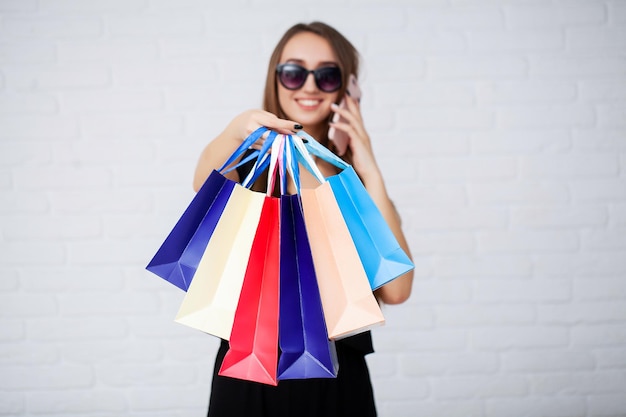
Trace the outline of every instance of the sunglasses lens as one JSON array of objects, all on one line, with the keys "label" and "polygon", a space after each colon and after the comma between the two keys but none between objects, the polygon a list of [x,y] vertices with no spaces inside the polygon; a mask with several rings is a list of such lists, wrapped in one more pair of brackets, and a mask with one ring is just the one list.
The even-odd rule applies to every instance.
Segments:
[{"label": "sunglasses lens", "polygon": [[333,92],[339,89],[342,83],[341,72],[338,67],[329,67],[323,68],[317,70],[315,74],[316,83],[319,89],[325,92]]},{"label": "sunglasses lens", "polygon": [[278,71],[279,73],[279,78],[281,83],[285,88],[294,90],[300,88],[305,82],[308,75],[307,70],[299,66],[291,65],[280,66]]}]

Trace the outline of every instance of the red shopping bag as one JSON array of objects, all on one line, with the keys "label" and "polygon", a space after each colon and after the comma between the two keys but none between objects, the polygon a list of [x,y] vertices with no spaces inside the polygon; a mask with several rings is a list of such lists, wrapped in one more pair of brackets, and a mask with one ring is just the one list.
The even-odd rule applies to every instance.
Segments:
[{"label": "red shopping bag", "polygon": [[272,385],[277,385],[276,372],[278,356],[279,285],[279,199],[266,196],[251,250],[230,337],[230,347],[224,358],[219,375],[259,382]]}]

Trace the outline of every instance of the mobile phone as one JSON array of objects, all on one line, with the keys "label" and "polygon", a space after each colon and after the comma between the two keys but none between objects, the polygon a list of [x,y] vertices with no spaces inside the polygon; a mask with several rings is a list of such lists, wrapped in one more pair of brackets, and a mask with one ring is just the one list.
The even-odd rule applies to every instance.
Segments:
[{"label": "mobile phone", "polygon": [[[339,156],[343,155],[346,152],[350,138],[346,133],[338,130],[331,126],[329,129],[328,136],[333,143]],[[348,85],[346,89],[346,94],[360,102],[361,94],[362,94],[355,75],[351,74],[348,81]],[[332,120],[334,122],[347,122],[337,113],[335,113]],[[346,108],[345,97],[339,103],[339,108]]]}]

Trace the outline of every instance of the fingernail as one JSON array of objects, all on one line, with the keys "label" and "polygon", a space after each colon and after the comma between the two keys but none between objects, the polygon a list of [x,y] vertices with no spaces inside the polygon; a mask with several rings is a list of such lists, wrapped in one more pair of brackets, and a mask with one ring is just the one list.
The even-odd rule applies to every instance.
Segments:
[{"label": "fingernail", "polygon": [[306,139],[302,139],[302,142],[306,144],[307,142],[308,144],[308,140]]},{"label": "fingernail", "polygon": [[294,129],[299,130],[303,129],[303,126],[300,124],[294,124]]},{"label": "fingernail", "polygon": [[336,103],[332,103],[331,106],[332,109],[334,110],[339,108],[339,107]]}]

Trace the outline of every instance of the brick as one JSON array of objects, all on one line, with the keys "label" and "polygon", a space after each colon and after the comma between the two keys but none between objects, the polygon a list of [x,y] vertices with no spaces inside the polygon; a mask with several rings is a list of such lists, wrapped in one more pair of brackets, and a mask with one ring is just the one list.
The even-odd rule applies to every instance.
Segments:
[{"label": "brick", "polygon": [[[55,46],[51,42],[33,41],[13,41],[12,43],[0,43],[0,64],[48,64],[55,61],[56,53]],[[3,73],[6,73],[6,69],[3,68]]]},{"label": "brick", "polygon": [[[218,338],[208,337],[203,337],[199,335],[198,339],[194,339],[194,343],[192,344],[187,340],[183,340],[171,339],[167,340],[162,343],[163,348],[162,348],[173,361],[186,363],[187,362],[194,364],[201,363],[205,363],[209,352],[217,351],[220,342]],[[141,362],[140,358],[132,362]],[[138,356],[141,353],[136,352]],[[142,362],[148,362],[146,359]],[[155,360],[159,360],[158,356]]]},{"label": "brick", "polygon": [[413,283],[413,289],[411,297],[412,302],[422,305],[429,304],[452,303],[462,303],[471,300],[471,286],[470,282],[456,281],[426,280],[421,280]]},{"label": "brick", "polygon": [[53,95],[42,93],[12,93],[4,92],[0,97],[0,114],[9,114],[13,115],[24,114],[53,114],[58,112],[59,107],[58,100]]},{"label": "brick", "polygon": [[[472,252],[476,246],[474,238],[472,234],[468,232],[463,233],[451,232],[420,232],[418,236],[411,240],[411,250],[414,255],[435,254],[451,254]],[[411,230],[415,227],[420,228],[419,223],[413,220],[412,225],[417,224],[417,226],[412,227]]]},{"label": "brick", "polygon": [[17,365],[22,366],[53,366],[60,363],[60,350],[55,344],[38,344],[16,343],[10,344],[0,344],[0,364],[3,366]]},{"label": "brick", "polygon": [[544,56],[538,55],[529,58],[529,73],[530,77],[558,77],[560,81],[568,77],[573,77],[577,78],[584,77],[597,78],[609,76],[619,76],[626,71],[626,58],[614,56],[597,56],[591,59],[585,56],[562,56],[548,55]]},{"label": "brick", "polygon": [[625,399],[622,391],[622,393],[598,395],[592,395],[587,398],[587,405],[590,416],[615,416],[624,415],[626,412],[626,397]]},{"label": "brick", "polygon": [[450,184],[430,185],[432,184],[412,184],[395,187],[394,199],[395,203],[398,207],[407,207],[409,206],[418,208],[425,207],[454,207],[465,206],[467,202],[466,192],[464,187],[460,185]]},{"label": "brick", "polygon": [[140,385],[144,387],[151,386],[190,386],[196,381],[197,375],[196,365],[179,363],[171,364],[160,364],[156,367],[154,363],[148,364],[122,364],[112,367],[109,365],[96,365],[96,372],[100,381],[110,387],[131,387]]},{"label": "brick", "polygon": [[566,38],[568,50],[576,52],[583,50],[589,50],[595,52],[599,50],[623,50],[626,46],[626,29],[622,27],[614,27],[610,28],[598,26],[592,27],[585,27],[569,28],[566,32]]},{"label": "brick", "polygon": [[600,153],[605,152],[609,153],[626,151],[626,137],[621,129],[596,129],[588,131],[577,131],[573,133],[573,140],[574,148],[578,150],[596,152]]},{"label": "brick", "polygon": [[30,295],[18,293],[11,296],[2,293],[0,296],[2,303],[0,303],[0,310],[3,316],[10,317],[39,317],[49,315],[55,315],[59,310],[58,304],[54,296],[49,294],[43,295]]},{"label": "brick", "polygon": [[470,50],[481,53],[494,51],[499,52],[504,51],[508,52],[515,51],[534,51],[532,52],[558,51],[563,50],[565,43],[564,35],[561,30],[547,29],[536,29],[532,30],[496,31],[485,30],[468,32],[469,46]]},{"label": "brick", "polygon": [[6,78],[6,85],[15,89],[26,90],[35,88],[41,91],[55,91],[71,89],[100,88],[108,87],[111,83],[111,79],[110,70],[105,66],[89,64],[82,65],[72,64],[72,65],[32,67],[30,66],[13,66],[3,71]]},{"label": "brick", "polygon": [[507,278],[509,279],[487,279],[475,280],[473,283],[473,295],[476,300],[489,303],[498,302],[546,302],[565,301],[570,299],[571,295],[571,283],[567,280],[545,280],[535,279],[531,280]]},{"label": "brick", "polygon": [[107,27],[113,37],[142,37],[151,38],[159,36],[198,36],[203,34],[205,30],[205,25],[203,16],[197,13],[181,12],[172,11],[168,13],[155,13],[136,15],[120,14],[106,16]]},{"label": "brick", "polygon": [[158,46],[154,41],[138,39],[126,39],[116,39],[94,40],[84,41],[62,40],[57,43],[57,55],[59,62],[66,64],[89,63],[99,62],[108,64],[111,63],[132,63],[150,61],[155,60],[159,54]]},{"label": "brick", "polygon": [[498,154],[505,155],[513,153],[518,154],[561,153],[567,150],[571,149],[571,135],[567,130],[548,129],[544,130],[513,131],[499,130],[495,130],[483,132],[478,132],[470,134],[471,148],[476,154]]},{"label": "brick", "polygon": [[482,251],[501,253],[510,252],[524,252],[567,251],[573,251],[578,249],[580,244],[578,236],[575,232],[566,230],[562,231],[500,231],[480,232],[477,236],[479,247]]},{"label": "brick", "polygon": [[[490,104],[525,103],[568,102],[574,102],[578,93],[576,84],[572,82],[550,82],[537,80],[535,81],[519,82],[503,81],[478,83],[476,87],[477,91],[478,102]],[[531,134],[537,132],[526,132]]]},{"label": "brick", "polygon": [[626,22],[626,5],[619,0],[608,1],[607,5],[609,12],[609,21],[614,24],[617,23],[621,23]]},{"label": "brick", "polygon": [[[121,166],[116,169],[115,176],[115,181],[121,188],[130,187],[136,188],[140,186],[174,186],[178,187],[179,193],[189,195],[193,191],[191,186],[193,175],[194,166],[188,162],[184,163],[175,161],[169,163],[155,166],[138,164]],[[188,203],[192,198],[186,198],[179,203]],[[172,197],[176,197],[175,193]]]},{"label": "brick", "polygon": [[202,412],[206,413],[207,398],[209,387],[204,385],[195,384],[191,386],[175,387],[156,387],[152,388],[144,387],[138,387],[133,389],[127,395],[129,407],[135,412],[148,411],[151,416],[156,412],[167,410],[163,417],[171,415],[172,410],[191,410],[194,408],[203,408]]},{"label": "brick", "polygon": [[368,54],[373,56],[401,54],[415,54],[422,55],[426,52],[448,53],[465,51],[467,47],[466,37],[459,33],[438,31],[439,32],[419,30],[409,33],[381,33],[374,37],[368,38],[368,42],[365,50]]},{"label": "brick", "polygon": [[138,114],[92,114],[81,117],[81,126],[85,135],[92,136],[109,136],[130,135],[143,137],[153,135],[163,136],[164,135],[178,135],[182,133],[183,122],[180,116],[162,115],[160,117],[155,114]]},{"label": "brick", "polygon": [[417,415],[432,416],[460,417],[475,416],[483,415],[484,406],[483,404],[484,400],[480,399],[448,399],[445,401],[429,399],[408,400],[391,402],[385,409],[388,415],[396,417],[413,417]]},{"label": "brick", "polygon": [[44,17],[16,17],[8,21],[3,25],[2,32],[5,36],[27,39],[31,38],[38,39],[89,38],[99,37],[103,31],[102,23],[100,18],[96,17],[81,16],[80,18],[67,16],[46,16]]},{"label": "brick", "polygon": [[[537,394],[542,396],[555,395],[567,395],[571,396],[576,395],[580,396],[623,391],[626,386],[626,378],[623,372],[615,370],[603,371],[590,371],[580,372],[563,372],[547,374],[533,374],[532,381],[533,388]],[[553,358],[559,361],[559,358]]]},{"label": "brick", "polygon": [[[52,366],[8,366],[3,368],[3,372],[4,378],[0,379],[0,388],[7,390],[35,390],[58,389],[85,388],[92,387],[94,382],[94,374],[91,366],[78,366],[63,364]],[[61,374],[64,378],[58,378]]]},{"label": "brick", "polygon": [[620,228],[626,226],[626,204],[614,204],[609,207],[609,226],[612,228]]},{"label": "brick", "polygon": [[217,70],[215,64],[209,63],[199,63],[191,66],[187,63],[177,62],[172,63],[166,62],[143,63],[116,64],[112,70],[112,77],[116,84],[123,87],[148,87],[168,85],[193,85],[195,86],[213,82],[217,76]]},{"label": "brick", "polygon": [[91,242],[71,242],[67,244],[68,252],[68,257],[72,265],[79,266],[102,265],[109,265],[113,264],[120,265],[124,265],[141,263],[142,264],[152,256],[154,248],[150,247],[148,242],[134,241],[129,242],[125,241],[110,242],[98,240]]},{"label": "brick", "polygon": [[[423,82],[423,78],[426,74],[427,70],[426,62],[424,57],[413,54],[400,54],[396,55],[387,55],[384,60],[377,60],[371,59],[367,61],[367,83],[361,86],[364,90],[368,84],[376,84],[393,80],[407,82]],[[363,96],[367,101],[367,95]]]},{"label": "brick", "polygon": [[60,311],[64,316],[77,316],[81,317],[92,316],[102,316],[111,317],[119,315],[125,316],[132,315],[148,315],[158,312],[159,308],[158,294],[115,293],[111,294],[93,293],[85,292],[78,296],[75,294],[58,296]]},{"label": "brick", "polygon": [[106,188],[112,181],[110,169],[103,167],[42,167],[30,168],[16,168],[14,171],[14,181],[19,189],[29,190],[42,190],[59,189],[64,190],[79,189],[83,187],[97,187]]},{"label": "brick", "polygon": [[10,416],[25,415],[26,411],[26,402],[24,398],[25,397],[24,393],[16,392],[0,392],[0,415],[6,415]]},{"label": "brick", "polygon": [[[110,333],[109,337],[102,338],[98,338],[94,331],[91,337],[85,337],[70,344],[65,345],[63,349],[63,358],[70,363],[87,364],[107,364],[111,367],[121,364],[136,364],[157,363],[167,357],[171,356],[172,352],[164,349],[162,345],[149,340],[130,340],[124,337],[127,333],[119,335]],[[184,341],[188,348],[194,348],[197,344],[190,344],[188,339]],[[112,325],[107,325],[106,330],[113,330]],[[127,329],[127,325],[125,324],[120,328]]]},{"label": "brick", "polygon": [[580,324],[572,328],[571,329],[571,342],[572,346],[583,346],[602,347],[623,346],[626,341],[626,324],[612,324],[606,323],[604,324]]},{"label": "brick", "polygon": [[531,402],[526,399],[513,398],[487,399],[485,403],[485,415],[504,417],[517,417],[521,415],[531,417],[581,417],[585,416],[584,412],[587,408],[585,398],[569,396],[538,396],[536,394]]},{"label": "brick", "polygon": [[510,56],[489,57],[479,56],[435,56],[427,58],[428,75],[432,76],[434,79],[443,78],[485,79],[490,80],[496,78],[517,78],[525,76],[528,71],[528,64],[526,60],[520,57]]},{"label": "brick", "polygon": [[50,203],[48,197],[42,193],[33,192],[12,191],[14,192],[3,192],[0,196],[0,213],[5,214],[19,214],[32,213],[39,214],[48,212],[50,208]]},{"label": "brick", "polygon": [[61,94],[64,110],[74,113],[82,114],[93,113],[120,113],[131,112],[152,111],[162,109],[164,106],[163,94],[158,91],[106,91],[98,92],[98,99],[94,101],[94,93],[91,91],[66,91]]},{"label": "brick", "polygon": [[436,307],[436,320],[438,325],[446,327],[492,326],[503,326],[507,325],[511,326],[528,325],[532,324],[535,320],[536,315],[533,306],[524,304],[516,304],[508,303],[504,305],[483,304],[457,305],[442,305]]},{"label": "brick", "polygon": [[626,281],[618,277],[610,277],[594,276],[593,279],[582,278],[573,280],[573,288],[574,300],[588,301],[607,300],[621,300],[626,298]]},{"label": "brick", "polygon": [[417,355],[403,355],[401,362],[401,368],[404,374],[408,376],[426,377],[431,376],[457,375],[474,374],[492,374],[498,371],[499,367],[499,359],[497,354],[490,352],[448,352],[444,353],[421,353]]},{"label": "brick", "polygon": [[606,22],[607,17],[605,9],[601,3],[593,3],[577,2],[574,4],[568,4],[566,8],[561,4],[548,4],[539,2],[538,4],[527,4],[529,5],[511,3],[504,6],[504,10],[507,26],[514,29],[523,28],[551,28],[555,27],[601,24]]},{"label": "brick", "polygon": [[565,352],[561,350],[543,350],[540,355],[533,351],[517,352],[506,352],[502,354],[501,361],[502,371],[507,373],[511,372],[518,373],[539,373],[549,371],[568,371],[573,373],[577,371],[588,371],[593,370],[595,366],[595,362],[590,352]]},{"label": "brick", "polygon": [[[62,317],[33,319],[28,321],[27,332],[30,339],[42,342],[63,342],[72,341],[76,342],[95,341],[120,340],[128,337],[129,331],[127,322],[123,318],[105,317],[90,317],[70,318]],[[82,301],[82,297],[74,296],[75,300]],[[65,350],[62,354],[65,356]],[[97,352],[93,352],[97,356]]]},{"label": "brick", "polygon": [[66,249],[57,243],[49,242],[44,243],[36,242],[2,242],[0,245],[0,262],[5,266],[14,265],[16,266],[25,264],[34,265],[59,265],[64,263],[66,258]]},{"label": "brick", "polygon": [[596,118],[594,110],[590,105],[569,104],[567,105],[538,105],[530,107],[525,107],[523,111],[518,107],[501,107],[496,112],[496,124],[498,128],[562,128],[574,126],[579,127],[587,127],[594,126],[596,122]]},{"label": "brick", "polygon": [[528,381],[525,377],[513,375],[502,375],[492,376],[473,375],[471,376],[448,376],[441,378],[431,378],[432,396],[437,399],[442,400],[457,398],[465,398],[469,399],[477,397],[482,398],[515,397],[522,397],[527,395],[529,391]]},{"label": "brick", "polygon": [[617,229],[615,230],[589,230],[583,231],[581,239],[582,245],[583,248],[591,251],[604,250],[621,250],[622,254],[626,248],[626,236],[623,229]]},{"label": "brick", "polygon": [[53,149],[52,144],[44,142],[34,141],[13,141],[0,143],[0,164],[10,167],[15,166],[34,166],[47,165],[53,162]]},{"label": "brick", "polygon": [[39,0],[39,7],[42,11],[63,13],[84,12],[121,12],[128,13],[132,11],[143,11],[148,5],[148,0],[96,0],[88,2],[84,2],[72,0]]},{"label": "brick", "polygon": [[2,318],[0,320],[0,342],[16,342],[25,339],[26,333],[24,320],[13,318],[8,319]]},{"label": "brick", "polygon": [[583,277],[587,278],[591,277],[614,276],[623,275],[626,271],[626,258],[622,257],[617,253],[603,253],[587,251],[573,254],[560,253],[546,254],[535,253],[533,259],[534,271],[542,276],[550,276],[561,277],[566,276],[570,279],[574,277]]},{"label": "brick", "polygon": [[54,241],[59,239],[68,240],[73,240],[99,237],[102,233],[101,220],[92,216],[36,216],[32,214],[28,216],[12,216],[9,218],[0,217],[0,220],[7,220],[3,230],[3,235],[6,242],[17,241],[34,241],[38,242],[47,241]]},{"label": "brick", "polygon": [[420,179],[429,183],[448,183],[461,182],[504,181],[508,179],[514,179],[517,175],[518,169],[517,162],[513,159],[509,157],[486,157],[464,158],[451,158],[431,158],[420,161],[418,174]]},{"label": "brick", "polygon": [[14,291],[18,290],[19,286],[19,275],[17,269],[1,268],[0,271],[0,276],[2,276],[2,280],[0,282],[0,292],[7,292]]},{"label": "brick", "polygon": [[[120,291],[124,288],[126,279],[122,270],[116,266],[100,267],[79,267],[73,266],[51,267],[41,267],[27,266],[20,269],[20,279],[21,287],[29,293],[39,293],[43,294],[50,293],[67,293],[78,297],[82,296],[82,292],[98,292],[102,293],[116,291]],[[43,275],[47,278],[44,280],[40,279]],[[89,276],[89,280],[84,278]]]},{"label": "brick", "polygon": [[570,329],[565,327],[547,326],[517,326],[513,332],[509,326],[505,327],[493,327],[472,329],[471,334],[471,342],[473,347],[482,350],[496,350],[522,348],[564,348],[568,346],[570,338],[569,335]]},{"label": "brick", "polygon": [[596,361],[597,365],[599,369],[607,369],[611,371],[614,371],[625,367],[626,361],[626,350],[624,350],[622,346],[616,346],[614,347],[598,348],[594,348],[593,351]]},{"label": "brick", "polygon": [[5,12],[32,12],[36,10],[38,5],[36,0],[2,0],[0,3],[0,11]]},{"label": "brick", "polygon": [[411,383],[400,381],[396,378],[379,378],[376,388],[377,397],[384,401],[401,401],[407,398],[415,399],[416,398],[428,398],[430,393],[430,384],[428,381],[417,379],[412,380]]},{"label": "brick", "polygon": [[481,205],[509,205],[520,206],[533,205],[547,206],[560,205],[569,202],[570,198],[569,191],[565,185],[557,182],[545,182],[527,182],[507,183],[505,187],[501,184],[481,184],[473,183],[468,185],[468,194],[471,201]]},{"label": "brick", "polygon": [[577,179],[570,182],[569,186],[571,191],[573,202],[605,202],[622,201],[626,200],[626,181],[619,179],[607,179],[600,180],[581,180]]},{"label": "brick", "polygon": [[466,253],[465,256],[442,256],[436,257],[433,261],[433,274],[438,277],[445,278],[474,277],[494,277],[511,276],[528,277],[532,274],[533,266],[530,257],[521,255],[513,255],[483,256],[479,255],[473,256]]},{"label": "brick", "polygon": [[417,7],[409,8],[408,13],[408,26],[418,28],[422,30],[426,28],[440,30],[487,29],[500,29],[504,27],[504,15],[499,8],[475,6],[467,7]]},{"label": "brick", "polygon": [[[581,99],[587,102],[591,101],[596,102],[617,101],[626,99],[626,87],[617,76],[615,79],[584,80],[580,80],[578,83],[579,94]],[[575,134],[579,132],[574,132]]]},{"label": "brick", "polygon": [[99,214],[116,213],[144,213],[153,211],[155,203],[152,194],[146,191],[134,190],[110,190],[104,193],[99,190],[85,189],[75,191],[61,189],[63,190],[57,190],[49,196],[50,200],[46,205],[52,207],[55,213],[64,214],[78,214],[93,213],[96,209]]},{"label": "brick", "polygon": [[514,208],[511,212],[511,226],[514,228],[540,229],[549,228],[572,228],[590,226],[601,226],[606,224],[608,216],[605,208],[595,206],[574,208],[565,206],[567,207],[533,208]]},{"label": "brick", "polygon": [[602,128],[626,128],[626,121],[624,120],[626,117],[626,105],[620,102],[612,104],[602,104],[597,106],[598,122],[598,126]]},{"label": "brick", "polygon": [[89,389],[66,389],[58,391],[32,391],[27,393],[27,401],[29,405],[29,411],[34,414],[48,414],[53,413],[57,415],[66,415],[70,414],[79,415],[88,415],[94,413],[107,413],[110,415],[127,415],[129,410],[126,395],[123,391],[113,390],[107,388]]},{"label": "brick", "polygon": [[377,349],[381,351],[390,352],[400,352],[404,354],[412,352],[434,351],[439,352],[464,350],[468,344],[468,336],[466,330],[433,329],[435,330],[425,330],[419,331],[386,333],[384,338],[377,339]]},{"label": "brick", "polygon": [[414,224],[414,227],[421,230],[439,230],[462,229],[471,229],[484,228],[489,229],[505,227],[508,222],[508,213],[500,209],[492,209],[484,208],[480,209],[460,208],[425,208],[412,211],[417,218]]},{"label": "brick", "polygon": [[[426,83],[404,82],[396,82],[378,83],[374,85],[374,90],[376,105],[384,107],[391,106],[420,106],[447,105],[471,105],[476,101],[474,89],[470,84],[454,82],[430,82]],[[364,99],[368,98],[364,95]]]},{"label": "brick", "polygon": [[48,139],[69,138],[78,136],[78,127],[77,120],[71,117],[57,116],[47,116],[41,115],[39,116],[23,115],[15,116],[0,116],[0,124],[3,128],[0,132],[0,138],[41,139]]},{"label": "brick", "polygon": [[568,155],[534,156],[526,156],[521,159],[521,172],[524,177],[547,179],[552,178],[567,178],[571,180],[582,178],[593,179],[593,178],[617,176],[619,171],[618,162],[615,155],[601,154],[581,154],[576,153]]}]

